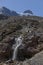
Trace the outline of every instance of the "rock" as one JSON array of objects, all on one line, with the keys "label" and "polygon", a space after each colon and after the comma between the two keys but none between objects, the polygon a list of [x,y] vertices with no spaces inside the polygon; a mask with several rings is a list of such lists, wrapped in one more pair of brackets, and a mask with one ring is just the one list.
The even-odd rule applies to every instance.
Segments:
[{"label": "rock", "polygon": [[40,52],[33,57],[29,60],[30,64],[31,65],[43,65],[43,51]]},{"label": "rock", "polygon": [[[18,54],[17,54],[17,57],[19,60],[25,60],[26,58],[30,58],[35,55],[36,53],[40,52],[41,47],[39,49],[38,46],[40,44],[38,41],[40,37],[38,37],[37,35],[34,36],[33,34],[30,36],[28,34],[30,33],[27,33],[26,37],[24,37],[22,45],[18,48]],[[28,35],[28,36],[27,36]],[[33,36],[32,35],[33,35]],[[30,37],[30,38],[29,37]]]},{"label": "rock", "polygon": [[[8,39],[4,39],[3,43],[0,43],[0,63],[1,61],[10,60],[8,59],[12,58],[13,51],[12,46],[15,42],[15,39],[13,38],[6,38]],[[5,42],[5,43],[4,44],[4,42]]]}]

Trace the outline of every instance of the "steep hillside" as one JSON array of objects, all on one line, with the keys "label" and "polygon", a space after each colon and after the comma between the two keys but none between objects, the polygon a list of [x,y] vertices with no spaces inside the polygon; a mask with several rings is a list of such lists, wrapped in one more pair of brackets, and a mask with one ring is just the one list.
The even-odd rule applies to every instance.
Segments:
[{"label": "steep hillside", "polygon": [[[43,17],[38,17],[38,16],[10,16],[8,18],[5,18],[6,16],[5,17],[3,16],[0,18],[0,62],[4,62],[7,63],[6,61],[8,61],[10,59],[10,61],[8,63],[10,62],[10,63],[13,63],[13,62],[16,63],[16,62],[18,63],[19,62],[21,63],[21,62],[24,62],[26,59],[29,59],[32,58],[36,54],[43,50],[43,26],[42,25],[43,25]],[[16,44],[16,41],[15,38],[18,38],[19,36],[22,35],[23,40],[22,40],[22,44],[18,47],[18,51],[17,51],[17,59],[13,61],[12,59],[12,55],[13,55],[13,49],[12,49],[13,44]],[[26,65],[28,65],[27,63]],[[3,17],[4,17],[4,18]],[[19,64],[20,65],[20,64]]]}]

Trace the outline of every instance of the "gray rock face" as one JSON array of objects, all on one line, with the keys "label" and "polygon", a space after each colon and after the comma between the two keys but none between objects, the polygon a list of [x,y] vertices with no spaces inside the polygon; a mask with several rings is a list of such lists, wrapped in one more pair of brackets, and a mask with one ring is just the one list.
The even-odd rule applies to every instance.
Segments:
[{"label": "gray rock face", "polygon": [[37,54],[29,60],[30,64],[31,65],[43,65],[43,51],[41,51],[41,52]]}]

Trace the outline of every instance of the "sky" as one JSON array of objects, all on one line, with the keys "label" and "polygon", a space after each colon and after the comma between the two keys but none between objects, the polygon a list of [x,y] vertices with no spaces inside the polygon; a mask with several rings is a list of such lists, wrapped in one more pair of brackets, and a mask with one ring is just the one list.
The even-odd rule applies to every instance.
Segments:
[{"label": "sky", "polygon": [[4,6],[10,9],[11,10],[13,10],[17,12],[21,13],[26,10],[31,10],[34,14],[35,15],[39,16],[43,16],[43,0],[0,0],[0,7],[3,7]]}]

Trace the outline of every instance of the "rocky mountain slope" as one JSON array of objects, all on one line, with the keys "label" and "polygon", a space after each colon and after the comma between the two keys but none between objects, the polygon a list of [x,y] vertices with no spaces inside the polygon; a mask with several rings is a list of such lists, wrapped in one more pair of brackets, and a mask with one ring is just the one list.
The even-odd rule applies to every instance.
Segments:
[{"label": "rocky mountain slope", "polygon": [[[34,64],[29,63],[30,60],[28,59],[32,59],[31,63],[33,60],[35,63],[34,59],[31,58],[33,58],[35,54],[40,53],[42,50],[43,52],[43,17],[33,16],[10,16],[6,18],[3,18],[4,16],[0,18],[0,65],[6,64],[9,65],[14,65],[12,64],[17,65],[26,65],[24,64],[29,65],[36,65]],[[12,60],[13,50],[12,48],[13,44],[16,44],[15,39],[16,38],[18,38],[21,34],[23,38],[22,45],[19,46],[17,54],[17,60],[12,61],[14,60]],[[24,62],[27,62],[26,58],[27,59],[29,60],[27,64]],[[7,61],[10,59],[10,60],[8,63]],[[39,65],[41,65],[40,63]]]},{"label": "rocky mountain slope", "polygon": [[7,16],[18,16],[19,15],[16,11],[12,11],[5,7],[0,7],[0,14]]}]

